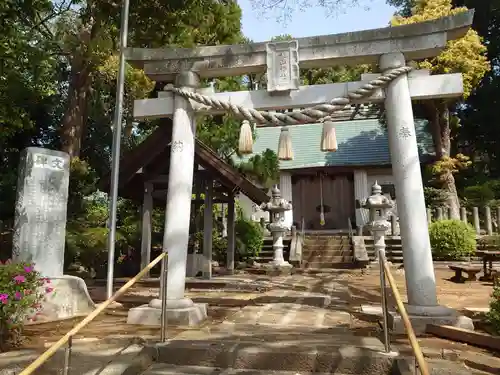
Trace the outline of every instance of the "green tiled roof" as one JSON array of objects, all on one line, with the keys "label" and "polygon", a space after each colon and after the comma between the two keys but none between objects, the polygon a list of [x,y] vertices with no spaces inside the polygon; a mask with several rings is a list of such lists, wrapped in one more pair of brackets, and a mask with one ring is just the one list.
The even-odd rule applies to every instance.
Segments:
[{"label": "green tiled roof", "polygon": [[[313,124],[294,126],[290,126],[289,130],[292,140],[294,159],[290,161],[280,161],[280,169],[291,169],[328,166],[355,166],[378,165],[390,165],[390,154],[387,133],[377,118],[367,120],[355,120],[335,123],[338,148],[337,152],[321,152],[320,147],[322,128],[322,124]],[[261,153],[268,148],[277,151],[281,127],[263,127],[257,129],[257,138],[254,143],[254,153]],[[433,153],[431,135],[425,130],[427,122],[423,120],[416,120],[417,138],[422,162]]]}]

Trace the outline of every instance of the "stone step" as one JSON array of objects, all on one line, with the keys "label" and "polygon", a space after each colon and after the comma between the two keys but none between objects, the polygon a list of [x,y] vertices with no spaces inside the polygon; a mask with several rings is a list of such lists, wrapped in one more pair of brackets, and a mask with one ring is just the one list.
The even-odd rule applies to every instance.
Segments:
[{"label": "stone step", "polygon": [[349,243],[350,241],[350,239],[346,237],[347,238],[316,238],[318,239],[310,238],[306,238],[305,237],[304,242],[309,243],[309,242],[318,243],[325,243],[342,242]]},{"label": "stone step", "polygon": [[351,334],[340,335],[336,334],[332,336],[326,335],[318,335],[314,338],[308,338],[301,336],[290,339],[272,336],[267,340],[260,337],[252,337],[236,338],[226,337],[219,340],[175,340],[165,344],[160,344],[150,347],[151,353],[155,358],[156,362],[176,366],[197,366],[222,369],[244,370],[279,371],[293,371],[297,373],[310,373],[363,374],[363,368],[367,370],[376,368],[381,370],[380,374],[388,374],[392,364],[392,359],[382,354],[383,346],[378,338],[368,337],[358,337]]},{"label": "stone step", "polygon": [[303,250],[303,254],[321,254],[319,255],[325,254],[344,253],[353,251],[351,247],[343,247],[339,248],[304,248]]},{"label": "stone step", "polygon": [[255,257],[254,260],[259,263],[265,263],[269,262],[273,260],[273,256],[267,256],[261,257],[263,256],[257,256],[259,257]]},{"label": "stone step", "polygon": [[323,239],[336,238],[349,238],[349,236],[347,233],[343,234],[344,233],[340,234],[305,234],[305,238]]},{"label": "stone step", "polygon": [[[211,367],[195,366],[178,366],[162,363],[156,363],[150,366],[143,374],[146,375],[265,375],[269,374],[274,375],[322,375],[333,374],[342,375],[359,374],[363,375],[367,374],[374,375],[408,375],[418,373],[414,368],[414,360],[409,357],[397,357],[389,360],[389,372],[385,363],[382,368],[371,369],[362,367],[358,370],[355,366],[332,369],[328,372],[294,371],[288,371],[278,370],[276,371],[252,369],[224,368],[224,369]],[[459,362],[435,359],[428,359],[427,361],[431,375],[441,375],[448,374],[459,375],[484,374],[484,372],[471,370]]]},{"label": "stone step", "polygon": [[353,246],[349,243],[329,243],[325,244],[317,243],[307,243],[303,244],[304,249],[305,248],[319,248],[317,249],[326,248],[334,248],[349,247]]},{"label": "stone step", "polygon": [[341,269],[352,268],[354,265],[354,257],[350,257],[352,258],[345,258],[345,260],[341,262],[304,262],[302,265],[303,268],[320,269]]},{"label": "stone step", "polygon": [[224,375],[265,375],[269,374],[274,375],[305,375],[312,374],[322,375],[331,373],[306,372],[288,371],[275,371],[251,369],[238,369],[230,368],[222,369],[210,367],[196,366],[178,366],[160,363],[157,363],[152,366],[142,374],[147,375]]},{"label": "stone step", "polygon": [[302,259],[303,262],[314,263],[314,262],[323,263],[341,263],[351,261],[352,257],[353,259],[353,254],[351,253],[352,254],[336,255],[326,257],[316,256],[304,256]]},{"label": "stone step", "polygon": [[333,249],[331,250],[344,249],[348,249],[353,247],[349,244],[328,244],[324,245],[312,244],[304,244],[303,246],[303,250],[307,249],[308,250],[328,250]]},{"label": "stone step", "polygon": [[335,249],[349,248],[353,247],[349,244],[328,244],[324,245],[312,244],[304,244],[303,247],[303,249],[315,249],[319,250],[328,249]]},{"label": "stone step", "polygon": [[353,254],[351,253],[349,254],[339,255],[335,255],[326,257],[316,256],[304,256],[302,259],[303,262],[313,262],[334,263],[340,263],[348,261],[352,258],[353,258]]},{"label": "stone step", "polygon": [[[401,243],[397,244],[394,244],[386,243],[386,248],[401,249],[402,249],[402,245]],[[365,243],[365,247],[368,248],[373,248],[374,244],[372,243]]]},{"label": "stone step", "polygon": [[325,240],[319,239],[321,240],[309,239],[305,239],[304,242],[304,244],[316,244],[320,245],[337,244],[350,244],[350,240],[348,239],[344,239],[340,240],[336,239]]},{"label": "stone step", "polygon": [[[401,240],[385,240],[386,246],[402,246],[402,244]],[[365,246],[373,246],[373,240],[365,240]]]},{"label": "stone step", "polygon": [[274,251],[271,246],[271,248],[262,248],[260,252],[259,251],[259,255],[269,254],[273,254],[274,252]]}]

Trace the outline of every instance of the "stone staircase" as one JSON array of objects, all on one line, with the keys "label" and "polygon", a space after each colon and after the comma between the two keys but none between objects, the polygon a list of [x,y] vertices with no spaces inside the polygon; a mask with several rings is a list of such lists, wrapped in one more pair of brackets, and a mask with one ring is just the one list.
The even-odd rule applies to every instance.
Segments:
[{"label": "stone staircase", "polygon": [[[265,264],[271,262],[273,259],[274,254],[273,247],[273,242],[272,237],[265,237],[264,242],[262,249],[259,254],[254,260],[261,264]],[[283,241],[284,247],[283,251],[285,260],[287,261],[289,260],[291,239],[290,237],[285,237]]]},{"label": "stone staircase", "polygon": [[308,269],[319,269],[324,268],[342,269],[354,267],[354,262],[353,249],[348,234],[327,235],[325,234],[306,234],[304,240],[302,252],[302,267]]},{"label": "stone staircase", "polygon": [[[385,238],[386,248],[386,257],[389,262],[394,263],[403,263],[403,257],[401,237],[399,236],[388,236]],[[375,251],[373,245],[373,237],[369,236],[364,236],[364,244],[370,260],[376,260]]]}]

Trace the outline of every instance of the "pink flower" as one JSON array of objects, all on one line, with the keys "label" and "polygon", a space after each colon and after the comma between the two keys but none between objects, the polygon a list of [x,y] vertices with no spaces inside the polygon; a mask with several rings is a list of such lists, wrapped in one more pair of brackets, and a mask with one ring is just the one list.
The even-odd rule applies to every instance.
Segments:
[{"label": "pink flower", "polygon": [[43,278],[41,279],[44,283],[49,284],[51,283],[50,279],[46,278]]},{"label": "pink flower", "polygon": [[26,278],[25,277],[21,275],[18,275],[14,277],[13,280],[18,284],[22,283],[26,281]]},{"label": "pink flower", "polygon": [[49,287],[46,287],[45,290],[46,293],[49,293],[53,291],[53,288]]},{"label": "pink flower", "polygon": [[8,294],[3,293],[1,294],[0,295],[0,302],[5,303],[3,304],[7,303],[9,295],[8,297]]},{"label": "pink flower", "polygon": [[23,297],[22,296],[21,292],[17,291],[15,293],[15,299],[17,300],[19,300]]},{"label": "pink flower", "polygon": [[33,267],[31,266],[25,266],[24,269],[26,273],[31,273],[33,271]]}]

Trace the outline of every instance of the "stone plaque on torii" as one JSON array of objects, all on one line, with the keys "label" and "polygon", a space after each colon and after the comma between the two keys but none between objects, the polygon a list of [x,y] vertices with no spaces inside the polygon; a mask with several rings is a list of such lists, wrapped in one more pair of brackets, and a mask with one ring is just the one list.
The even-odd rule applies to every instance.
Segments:
[{"label": "stone plaque on torii", "polygon": [[[392,166],[399,205],[399,213],[408,299],[408,310],[411,315],[429,316],[452,317],[450,310],[438,305],[419,159],[412,107],[412,100],[459,97],[464,93],[461,74],[430,75],[428,71],[414,71],[406,65],[406,61],[436,57],[446,46],[448,41],[463,37],[472,24],[473,10],[456,15],[422,23],[342,34],[303,38],[291,41],[192,48],[128,49],[126,53],[128,61],[134,66],[142,68],[151,79],[169,83],[156,99],[136,100],[134,107],[134,117],[138,119],[173,117],[172,143],[164,246],[168,250],[167,301],[170,316],[177,317],[180,311],[194,311],[192,315],[205,311],[205,307],[196,307],[184,294],[193,164],[194,158],[195,115],[229,113],[244,121],[241,134],[247,137],[252,123],[258,126],[287,126],[330,121],[330,116],[352,104],[383,101],[385,106]],[[336,65],[370,64],[378,64],[381,74],[364,74],[361,81],[321,85],[298,86],[299,68],[326,68]],[[268,90],[213,93],[199,90],[200,79],[240,75],[252,73],[268,73]],[[154,309],[160,306],[158,301],[153,301],[147,309]],[[300,109],[294,112],[278,113],[274,110]],[[322,150],[329,151],[322,143]],[[149,314],[159,314],[158,310]]]}]

